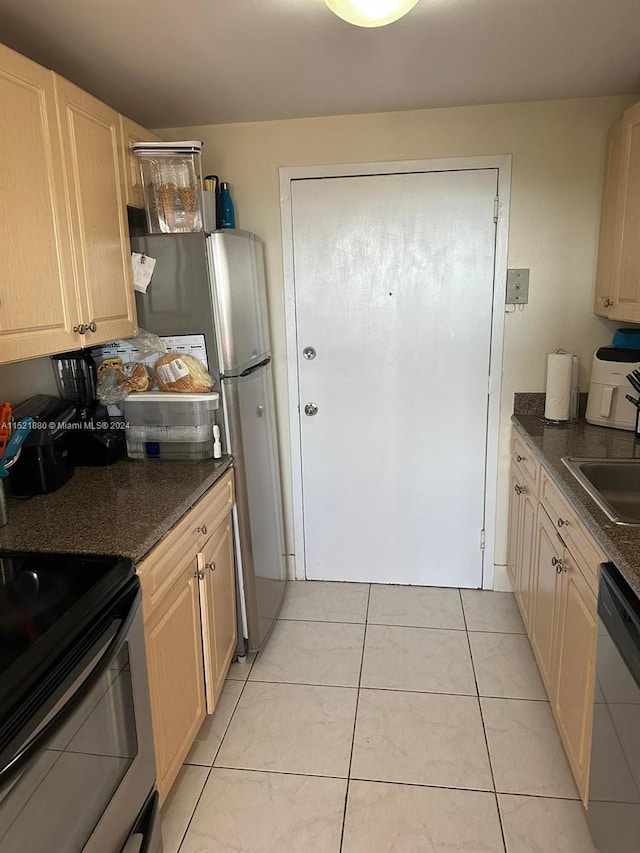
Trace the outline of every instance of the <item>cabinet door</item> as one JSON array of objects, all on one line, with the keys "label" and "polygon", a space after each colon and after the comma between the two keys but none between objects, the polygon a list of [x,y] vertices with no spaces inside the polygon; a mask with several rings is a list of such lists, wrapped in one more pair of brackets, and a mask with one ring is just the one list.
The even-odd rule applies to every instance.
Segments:
[{"label": "cabinet door", "polygon": [[556,721],[581,795],[586,805],[589,773],[589,763],[595,682],[595,671],[597,636],[597,601],[596,596],[583,576],[573,556],[567,551],[563,566],[561,599],[559,613],[557,639],[557,672],[552,703]]},{"label": "cabinet door", "polygon": [[74,341],[72,327],[78,323],[78,307],[73,275],[69,226],[66,210],[61,152],[56,113],[53,73],[0,44],[0,161],[2,165],[2,188],[0,194],[0,227],[2,231],[2,280],[0,284],[0,362],[9,362],[78,347],[81,339]]},{"label": "cabinet door", "polygon": [[144,202],[137,158],[131,154],[131,146],[136,143],[143,142],[161,142],[160,138],[141,126],[124,116],[120,116],[122,161],[124,176],[126,199],[126,204],[140,208],[144,208]]},{"label": "cabinet door", "polygon": [[145,608],[145,636],[157,770],[158,790],[163,801],[176,777],[206,715],[198,582],[196,574],[196,556],[185,561],[184,571],[159,604],[148,614]]},{"label": "cabinet door", "polygon": [[95,323],[96,332],[88,331],[82,340],[88,346],[130,336],[135,328],[135,311],[123,175],[120,160],[121,141],[119,113],[62,78],[55,76],[55,83],[61,138],[65,161],[65,174],[72,225],[72,241],[83,325]]},{"label": "cabinet door", "polygon": [[620,222],[622,190],[623,123],[621,119],[609,132],[607,143],[607,152],[601,214],[596,281],[596,289],[594,311],[597,315],[608,317],[617,291],[617,285],[620,269]]},{"label": "cabinet door", "polygon": [[516,595],[525,627],[528,629],[531,621],[532,588],[532,572],[536,543],[536,524],[538,503],[526,486],[520,497],[521,505],[518,538],[518,549],[516,565]]},{"label": "cabinet door", "polygon": [[564,554],[564,545],[546,513],[541,507],[537,515],[535,557],[533,566],[530,635],[531,642],[548,695],[552,697],[555,640],[562,574],[562,562]]},{"label": "cabinet door", "polygon": [[235,649],[237,639],[234,560],[232,518],[230,512],[205,545],[199,557],[202,577],[200,584],[201,592],[203,649],[204,649],[207,710],[212,713],[223,686]]},{"label": "cabinet door", "polygon": [[517,558],[518,552],[521,508],[522,504],[520,491],[522,487],[521,480],[518,469],[512,461],[511,479],[510,484],[509,517],[508,539],[507,546],[507,568],[514,593],[518,599],[517,588]]}]

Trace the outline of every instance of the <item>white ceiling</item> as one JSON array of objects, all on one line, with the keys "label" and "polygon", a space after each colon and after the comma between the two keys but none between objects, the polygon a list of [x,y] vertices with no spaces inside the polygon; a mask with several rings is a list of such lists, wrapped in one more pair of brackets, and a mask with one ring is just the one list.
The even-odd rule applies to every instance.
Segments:
[{"label": "white ceiling", "polygon": [[492,103],[640,93],[640,0],[421,0],[406,18],[381,29],[358,29],[336,18],[320,0],[41,0],[0,0],[0,40],[64,75],[148,127],[160,127]]}]

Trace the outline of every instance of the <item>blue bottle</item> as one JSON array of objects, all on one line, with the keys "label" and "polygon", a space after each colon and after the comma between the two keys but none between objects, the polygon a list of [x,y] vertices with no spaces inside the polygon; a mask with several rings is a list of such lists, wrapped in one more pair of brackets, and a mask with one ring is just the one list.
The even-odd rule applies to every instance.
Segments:
[{"label": "blue bottle", "polygon": [[235,213],[230,191],[229,183],[223,181],[221,184],[220,196],[221,214],[222,221],[221,224],[222,229],[228,228],[235,229]]}]

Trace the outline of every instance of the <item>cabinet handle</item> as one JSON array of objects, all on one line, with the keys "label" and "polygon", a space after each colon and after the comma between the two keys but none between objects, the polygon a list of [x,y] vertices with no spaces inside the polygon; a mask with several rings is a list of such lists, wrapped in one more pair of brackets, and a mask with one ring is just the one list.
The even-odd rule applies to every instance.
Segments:
[{"label": "cabinet handle", "polygon": [[205,563],[205,568],[209,569],[213,573],[216,569],[216,565],[215,561],[211,563]]},{"label": "cabinet handle", "polygon": [[562,528],[564,526],[569,526],[570,523],[569,520],[559,517],[557,520],[557,524],[558,528]]},{"label": "cabinet handle", "polygon": [[560,559],[554,556],[553,558],[552,556],[551,563],[553,567],[555,567],[558,574],[562,572],[563,570],[563,563],[562,559]]},{"label": "cabinet handle", "polygon": [[517,484],[516,484],[514,488],[516,494],[521,495],[525,493],[526,492],[526,488]]},{"label": "cabinet handle", "polygon": [[522,456],[518,454],[516,457],[518,463],[526,461],[526,457]]},{"label": "cabinet handle", "polygon": [[603,301],[603,305],[605,308],[612,307],[614,303],[612,302],[614,301],[609,298],[604,298]]},{"label": "cabinet handle", "polygon": [[201,533],[206,535],[207,531],[207,526],[205,525],[201,525],[203,526],[198,527],[197,530],[198,533]]},{"label": "cabinet handle", "polygon": [[200,568],[196,570],[195,575],[199,580],[204,580],[205,576],[205,572],[204,570]]},{"label": "cabinet handle", "polygon": [[74,332],[84,336],[89,331],[93,333],[97,332],[97,324],[93,321],[88,324],[81,323],[73,328]]}]

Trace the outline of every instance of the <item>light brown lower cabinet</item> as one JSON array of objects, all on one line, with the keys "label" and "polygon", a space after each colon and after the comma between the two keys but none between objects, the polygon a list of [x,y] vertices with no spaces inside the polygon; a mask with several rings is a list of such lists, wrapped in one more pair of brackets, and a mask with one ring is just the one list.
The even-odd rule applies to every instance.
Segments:
[{"label": "light brown lower cabinet", "polygon": [[151,701],[158,788],[163,801],[206,716],[203,652],[200,627],[200,611],[199,592],[194,560],[189,556],[170,590],[145,621],[145,640]]},{"label": "light brown lower cabinet", "polygon": [[203,640],[203,646],[210,651],[205,658],[205,666],[207,689],[207,711],[212,714],[221,691],[236,647],[236,623],[233,536],[231,515],[230,513],[207,542],[198,556],[200,564],[200,594]]},{"label": "light brown lower cabinet", "polygon": [[554,663],[562,578],[562,570],[564,545],[544,509],[540,507],[537,520],[535,542],[535,553],[531,592],[532,610],[529,635],[541,676],[550,698],[552,697],[555,671]]},{"label": "light brown lower cabinet", "polygon": [[563,575],[558,619],[553,706],[556,722],[581,794],[586,801],[588,791],[589,765],[594,697],[597,638],[597,598],[571,554],[566,552],[563,568]]},{"label": "light brown lower cabinet", "polygon": [[234,557],[231,512],[234,502],[233,472],[229,471],[198,502],[137,566],[142,588],[146,648],[157,771],[157,785],[161,802],[165,800],[207,714],[213,713],[233,656],[237,640]]},{"label": "light brown lower cabinet", "polygon": [[538,465],[539,472],[525,480],[526,472],[516,456],[523,456],[523,446],[530,460],[535,455],[515,429],[513,442],[519,442],[519,454],[513,454],[508,551],[508,565],[515,595],[550,702],[556,723],[581,797],[587,804],[597,640],[597,585],[599,564],[607,558],[580,521],[543,466]]},{"label": "light brown lower cabinet", "polygon": [[508,560],[507,564],[515,597],[518,603],[526,629],[529,629],[531,609],[531,583],[532,559],[534,551],[534,539],[536,531],[537,495],[522,468],[514,458],[511,479],[510,506],[510,523],[508,545]]}]

